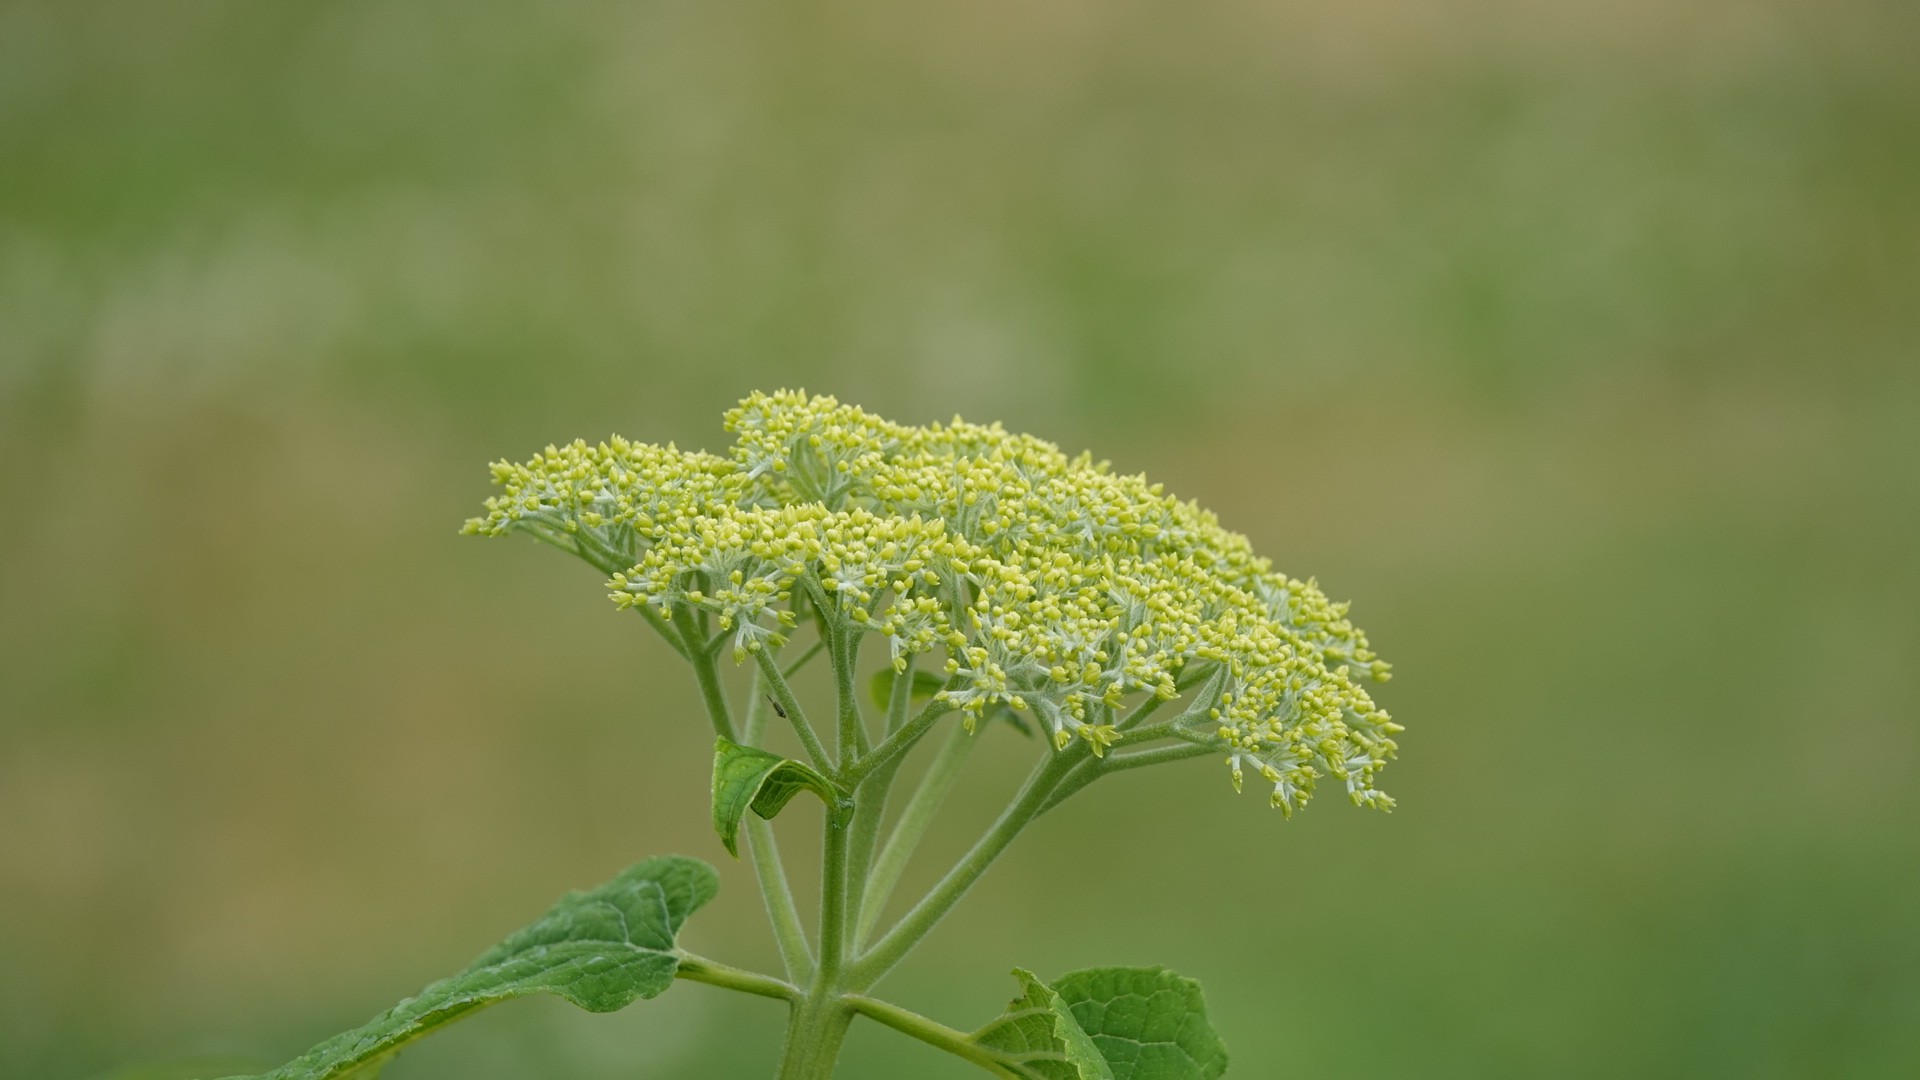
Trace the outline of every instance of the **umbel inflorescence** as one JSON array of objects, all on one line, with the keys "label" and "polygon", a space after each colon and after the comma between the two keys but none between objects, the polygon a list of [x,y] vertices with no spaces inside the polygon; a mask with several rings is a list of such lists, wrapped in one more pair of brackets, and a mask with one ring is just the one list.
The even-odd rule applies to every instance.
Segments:
[{"label": "umbel inflorescence", "polygon": [[1079,740],[1100,755],[1163,701],[1189,699],[1177,723],[1162,733],[1221,751],[1237,788],[1249,769],[1273,784],[1271,803],[1290,816],[1326,777],[1338,779],[1356,804],[1387,808],[1393,803],[1374,783],[1400,730],[1361,685],[1389,676],[1361,633],[1315,584],[1281,574],[1206,510],[1166,494],[1161,486],[1033,437],[958,420],[923,427],[896,424],[829,397],[783,392],[750,396],[725,417],[736,442],[727,457],[623,440],[549,448],[526,463],[492,466],[499,493],[466,529],[487,535],[526,531],[608,568],[613,602],[671,618],[681,611],[706,612],[726,633],[735,660],[781,646],[798,621],[832,611],[835,624],[884,639],[896,671],[917,663],[948,675],[938,694],[971,724],[988,710],[1030,715],[1049,733],[1056,752]]}]

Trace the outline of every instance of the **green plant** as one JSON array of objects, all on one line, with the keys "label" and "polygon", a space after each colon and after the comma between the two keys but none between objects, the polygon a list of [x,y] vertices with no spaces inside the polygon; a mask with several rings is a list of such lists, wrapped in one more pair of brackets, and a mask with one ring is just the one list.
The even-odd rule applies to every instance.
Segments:
[{"label": "green plant", "polygon": [[[1354,804],[1390,807],[1373,783],[1399,729],[1358,684],[1388,676],[1360,634],[1314,584],[1280,575],[1202,508],[1037,439],[962,422],[918,428],[893,424],[826,397],[752,395],[726,417],[738,440],[728,458],[624,441],[551,447],[527,463],[493,466],[502,492],[466,530],[487,535],[525,533],[579,557],[606,576],[615,603],[638,613],[692,669],[716,737],[711,812],[722,845],[735,855],[743,833],[785,969],[782,977],[746,971],[691,954],[674,943],[679,927],[718,887],[712,867],[679,855],[646,860],[592,891],[573,894],[460,973],[268,1075],[275,1080],[370,1079],[404,1044],[470,1011],[510,997],[551,992],[594,1012],[616,1009],[687,979],[785,1001],[791,1008],[779,1078],[830,1077],[848,1023],[863,1015],[1008,1078],[1164,1080],[1219,1077],[1227,1064],[1195,983],[1160,968],[1097,968],[1046,981],[1016,969],[1019,993],[1000,1018],[966,1033],[880,1000],[871,991],[943,917],[1026,825],[1096,780],[1123,771],[1208,754],[1223,755],[1236,790],[1249,769],[1272,785],[1271,803],[1289,817],[1326,777],[1341,781]],[[1042,733],[1032,773],[994,823],[926,895],[888,925],[883,913],[904,866],[986,727]],[[803,793],[826,807],[818,926],[808,935],[783,869],[771,820]],[[889,793],[907,755],[944,723],[947,729],[905,807],[889,818]],[[788,680],[823,654],[832,671],[832,709],[808,710]],[[765,748],[777,720],[790,727],[804,761]],[[860,654],[885,643],[887,661],[863,678]],[[745,694],[728,685],[724,657],[747,669]]]}]

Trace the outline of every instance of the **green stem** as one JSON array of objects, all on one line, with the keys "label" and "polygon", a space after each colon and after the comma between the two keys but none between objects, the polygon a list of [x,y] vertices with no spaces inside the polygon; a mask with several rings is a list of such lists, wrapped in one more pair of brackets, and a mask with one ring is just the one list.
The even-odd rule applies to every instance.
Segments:
[{"label": "green stem", "polygon": [[[849,886],[850,916],[856,927],[867,922],[864,905],[868,878],[872,868],[875,848],[886,811],[890,791],[904,757],[895,756],[869,772],[856,790],[857,808],[853,826]],[[910,705],[913,673],[913,657],[908,655],[903,670],[896,670],[886,709],[886,724],[889,733],[903,726]],[[853,938],[853,947],[858,948],[863,936],[857,929]]]},{"label": "green stem", "polygon": [[745,818],[749,851],[773,932],[782,957],[783,966],[790,979],[804,980],[814,972],[814,960],[779,852],[772,823],[749,813]]},{"label": "green stem", "polygon": [[740,745],[759,747],[764,736],[772,711],[765,687],[764,677],[757,666],[750,671],[747,702],[741,729]]},{"label": "green stem", "polygon": [[1083,744],[1066,750],[1051,753],[1041,760],[1016,798],[972,848],[929,893],[849,968],[849,986],[860,991],[870,986],[898,963],[947,913],[1027,824],[1039,815],[1054,787],[1088,754]]},{"label": "green stem", "polygon": [[854,940],[856,948],[863,947],[876,925],[905,866],[936,815],[941,804],[952,788],[976,740],[975,735],[956,723],[922,778],[881,851],[867,881],[860,904]]},{"label": "green stem", "polygon": [[1113,773],[1161,763],[1182,760],[1218,752],[1219,746],[1183,742],[1172,745],[1110,755],[1104,759],[1089,759],[1073,769],[1049,796],[1039,812],[1043,814],[1103,776]]},{"label": "green stem", "polygon": [[760,671],[817,769],[832,775],[835,771],[826,750],[818,738],[780,669],[777,660],[768,649],[763,648],[755,651]]},{"label": "green stem", "polygon": [[846,950],[846,907],[847,869],[851,808],[844,805],[827,807],[823,845],[818,964],[810,987],[803,998],[796,1000],[790,1015],[778,1080],[829,1080],[838,1056],[839,1048],[852,1014],[841,998]]},{"label": "green stem", "polygon": [[[931,727],[940,718],[955,709],[937,692],[915,717],[888,736],[852,768],[846,771],[843,778],[845,783],[857,785],[865,775],[910,749]],[[957,688],[958,680],[950,680],[945,689]]]},{"label": "green stem", "polygon": [[838,994],[809,995],[795,1001],[791,1010],[777,1080],[831,1080],[845,1034],[854,1012]]},{"label": "green stem", "polygon": [[848,861],[852,808],[843,805],[827,809],[823,847],[819,940],[819,962],[816,969],[813,994],[837,994],[847,953],[846,942]]},{"label": "green stem", "polygon": [[801,998],[801,992],[792,984],[766,975],[737,968],[688,953],[679,954],[679,965],[675,974],[676,978],[699,982],[747,993],[791,1002]]},{"label": "green stem", "polygon": [[826,641],[824,637],[817,640],[783,670],[783,674],[786,678],[790,678],[802,668],[825,647]]},{"label": "green stem", "polygon": [[[789,979],[800,981],[810,977],[813,971],[813,958],[778,848],[771,822],[749,813],[744,819],[748,840],[748,848],[765,908]],[[742,726],[744,745],[757,745],[766,728],[770,708],[761,688],[761,674],[756,668],[750,683],[750,693]]]},{"label": "green stem", "polygon": [[840,770],[844,773],[871,749],[861,716],[858,693],[855,688],[855,672],[860,639],[858,631],[851,627],[835,626],[829,642],[829,648],[835,675],[838,704],[838,724],[837,747]]},{"label": "green stem", "polygon": [[1111,773],[1168,762],[1177,761],[1220,752],[1225,748],[1217,745],[1184,742],[1176,744],[1111,755],[1106,760],[1102,773]]},{"label": "green stem", "polygon": [[687,653],[716,733],[731,740],[736,737],[730,716],[730,711],[720,679],[714,657],[695,645],[703,640],[691,609],[684,604],[675,607],[674,622],[688,648]]},{"label": "green stem", "polygon": [[1015,1077],[1019,1075],[1008,1067],[999,1053],[975,1043],[970,1035],[890,1003],[861,995],[849,995],[844,1000],[853,1011],[970,1062],[1002,1077]]},{"label": "green stem", "polygon": [[1155,694],[1133,711],[1116,726],[1121,731],[1128,731],[1142,723],[1162,706],[1166,700]]},{"label": "green stem", "polygon": [[[873,866],[873,858],[891,787],[903,759],[897,759],[870,774],[855,792],[856,810],[853,819],[850,850],[850,869],[848,887],[850,921],[856,926],[865,922],[864,904],[868,879]],[[852,947],[857,948],[862,936],[856,929],[852,938]]]},{"label": "green stem", "polygon": [[904,726],[911,703],[914,682],[916,657],[909,652],[896,670],[888,701],[885,734],[890,736]]}]

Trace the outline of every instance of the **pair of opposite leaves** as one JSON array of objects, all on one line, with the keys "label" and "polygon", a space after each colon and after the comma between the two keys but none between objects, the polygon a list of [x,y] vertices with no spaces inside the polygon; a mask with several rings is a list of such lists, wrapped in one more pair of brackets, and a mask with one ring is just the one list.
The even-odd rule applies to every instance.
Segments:
[{"label": "pair of opposite leaves", "polygon": [[[505,939],[456,976],[434,983],[363,1025],[324,1041],[298,1058],[252,1080],[372,1080],[405,1045],[479,1009],[513,998],[546,992],[591,1012],[611,1012],[670,987],[680,962],[674,941],[688,917],[717,893],[717,874],[707,863],[684,856],[666,856],[645,860],[592,890],[567,894],[539,919]],[[1213,1080],[1225,1072],[1226,1052],[1208,1022],[1198,984],[1161,968],[1099,968],[1070,974],[1050,984],[1016,969],[1022,992],[1002,1015],[971,1036],[1003,1076],[1032,1080]]]},{"label": "pair of opposite leaves", "polygon": [[[372,1080],[404,1046],[482,1007],[539,992],[559,996],[590,1012],[611,1012],[662,992],[673,983],[679,964],[675,938],[688,917],[717,893],[717,874],[707,863],[681,855],[646,859],[592,890],[567,894],[539,919],[489,950],[459,974],[433,984],[360,1027],[327,1040],[282,1067],[249,1080]],[[1003,1075],[1028,1080],[1212,1080],[1225,1072],[1226,1052],[1208,1021],[1199,985],[1163,968],[1089,968],[1048,983],[1015,968],[1021,991],[1004,1013],[970,1037]],[[748,809],[771,820],[802,790],[813,790],[834,814],[850,806],[847,794],[812,766],[718,738],[713,773],[713,824],[725,847],[736,856],[739,825]],[[889,669],[870,689],[882,701],[892,691]]]}]

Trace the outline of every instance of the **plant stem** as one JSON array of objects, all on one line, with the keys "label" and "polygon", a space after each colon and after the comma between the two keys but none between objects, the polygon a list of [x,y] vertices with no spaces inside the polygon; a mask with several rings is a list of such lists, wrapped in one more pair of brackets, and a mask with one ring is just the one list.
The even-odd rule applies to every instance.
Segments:
[{"label": "plant stem", "polygon": [[1013,802],[944,878],[849,969],[849,987],[864,991],[898,963],[945,915],[1028,823],[1039,814],[1057,783],[1088,754],[1083,743],[1068,749],[1050,753],[1039,763]]},{"label": "plant stem", "polygon": [[846,912],[849,838],[851,822],[851,807],[828,807],[823,846],[819,941],[820,954],[814,984],[814,993],[833,993],[839,990],[839,981],[846,956]]},{"label": "plant stem", "polygon": [[838,726],[837,745],[839,765],[843,774],[871,749],[861,716],[858,696],[855,686],[855,673],[860,637],[855,627],[834,626],[828,643],[835,675],[838,704]]},{"label": "plant stem", "polygon": [[703,639],[689,607],[683,604],[675,607],[674,622],[687,646],[687,658],[692,666],[716,733],[731,740],[736,738],[725,693],[720,681],[714,656],[697,646]]},{"label": "plant stem", "polygon": [[[770,822],[752,813],[744,817],[750,855],[765,908],[789,979],[803,982],[813,973],[813,958],[777,845],[777,839]],[[756,669],[750,682],[750,692],[741,731],[743,745],[757,745],[765,729],[770,708],[761,688],[761,673]]]},{"label": "plant stem", "polygon": [[[856,926],[865,923],[864,906],[867,882],[873,866],[873,858],[891,787],[904,758],[897,758],[868,775],[855,792],[856,809],[852,824],[848,889],[850,921]],[[858,948],[861,937],[856,929],[851,939],[850,948]]]},{"label": "plant stem", "polygon": [[894,1029],[982,1067],[1002,1077],[1013,1077],[1018,1075],[1007,1068],[997,1053],[973,1041],[970,1035],[890,1003],[861,995],[849,995],[845,999],[847,1005],[854,1011]]},{"label": "plant stem", "polygon": [[[844,774],[843,781],[848,784],[858,784],[866,774],[910,749],[939,718],[954,710],[952,705],[937,693],[914,718],[890,734],[866,756]],[[944,689],[957,688],[957,680],[951,680]]]},{"label": "plant stem", "polygon": [[860,904],[854,940],[856,948],[862,948],[878,921],[905,866],[936,815],[940,805],[953,786],[976,740],[976,735],[956,723],[928,768],[881,851],[868,878]]},{"label": "plant stem", "polygon": [[910,708],[915,675],[915,655],[909,652],[895,671],[894,681],[891,685],[885,722],[885,735],[890,736],[904,726]]},{"label": "plant stem", "polygon": [[831,1080],[845,1034],[854,1012],[838,994],[819,996],[810,994],[794,1002],[790,1014],[777,1080]]},{"label": "plant stem", "polygon": [[834,772],[831,760],[801,708],[770,650],[763,648],[754,652],[760,671],[816,767],[831,776]]},{"label": "plant stem", "polygon": [[802,668],[825,647],[826,642],[823,636],[817,640],[783,670],[783,676],[790,678]]},{"label": "plant stem", "polygon": [[774,933],[788,977],[795,980],[806,980],[814,972],[814,960],[779,852],[771,822],[749,813],[745,820],[749,850],[771,927]]},{"label": "plant stem", "polygon": [[790,1015],[778,1080],[829,1080],[852,1013],[842,999],[843,966],[846,956],[846,912],[847,868],[851,806],[828,806],[823,847],[819,941],[820,951],[811,986],[803,997],[795,1001]]},{"label": "plant stem", "polygon": [[762,673],[757,666],[750,671],[747,701],[739,741],[741,745],[759,747],[766,731],[769,716],[772,712]]},{"label": "plant stem", "polygon": [[705,983],[747,993],[791,1002],[801,998],[801,992],[792,984],[766,975],[737,968],[688,953],[680,953],[676,978]]},{"label": "plant stem", "polygon": [[[867,773],[856,789],[856,809],[851,840],[849,885],[850,918],[856,927],[870,925],[865,913],[866,887],[873,865],[874,851],[885,815],[890,790],[905,757],[896,755]],[[895,670],[886,709],[885,730],[890,733],[904,725],[911,698],[914,658],[909,653],[902,668]],[[865,933],[856,928],[850,948],[858,949]]]},{"label": "plant stem", "polygon": [[1098,779],[1108,774],[1165,762],[1176,761],[1218,752],[1221,748],[1210,745],[1183,742],[1175,744],[1125,753],[1112,754],[1103,759],[1089,759],[1070,772],[1052,792],[1039,811],[1043,814]]}]

